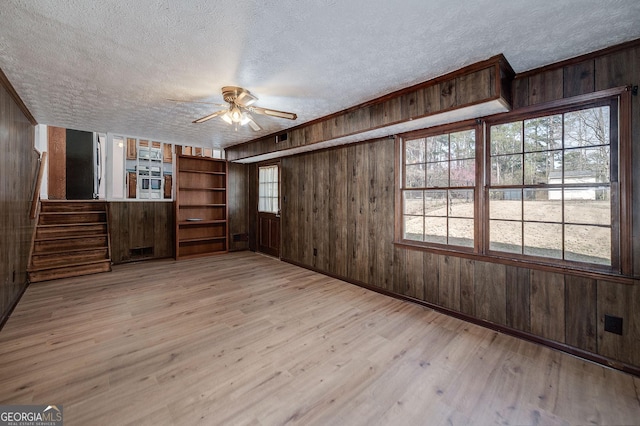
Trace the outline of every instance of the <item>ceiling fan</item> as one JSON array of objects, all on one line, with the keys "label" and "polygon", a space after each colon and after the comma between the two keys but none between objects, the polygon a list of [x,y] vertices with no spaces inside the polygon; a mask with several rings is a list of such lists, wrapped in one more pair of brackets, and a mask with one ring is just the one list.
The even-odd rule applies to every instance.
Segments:
[{"label": "ceiling fan", "polygon": [[192,121],[197,124],[202,123],[219,116],[227,123],[236,125],[236,131],[238,124],[243,125],[248,124],[255,132],[262,129],[253,119],[250,113],[253,113],[280,118],[295,120],[298,116],[294,113],[281,111],[255,106],[254,103],[259,99],[246,90],[240,87],[232,86],[226,86],[221,88],[223,98],[229,105],[218,104],[226,108]]}]

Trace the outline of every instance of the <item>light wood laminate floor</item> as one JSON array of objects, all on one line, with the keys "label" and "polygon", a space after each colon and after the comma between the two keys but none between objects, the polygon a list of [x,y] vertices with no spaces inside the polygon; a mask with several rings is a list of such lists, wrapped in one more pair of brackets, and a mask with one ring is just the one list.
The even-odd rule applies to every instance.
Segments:
[{"label": "light wood laminate floor", "polygon": [[250,252],[244,252],[177,262],[170,260],[116,266],[111,273],[41,283],[30,286],[0,334],[0,404],[63,404],[65,425],[152,425],[236,424],[261,425],[299,424],[344,425],[489,425],[640,424],[640,379],[516,338],[506,336],[433,311]]}]

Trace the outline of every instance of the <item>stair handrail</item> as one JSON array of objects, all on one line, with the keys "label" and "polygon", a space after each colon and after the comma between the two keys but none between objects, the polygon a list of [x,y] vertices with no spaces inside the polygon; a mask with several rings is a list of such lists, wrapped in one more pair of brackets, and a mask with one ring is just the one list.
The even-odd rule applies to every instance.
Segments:
[{"label": "stair handrail", "polygon": [[33,195],[31,204],[30,215],[30,219],[36,219],[36,214],[37,208],[40,197],[40,193],[43,176],[48,153],[45,151],[40,154],[37,176]]}]

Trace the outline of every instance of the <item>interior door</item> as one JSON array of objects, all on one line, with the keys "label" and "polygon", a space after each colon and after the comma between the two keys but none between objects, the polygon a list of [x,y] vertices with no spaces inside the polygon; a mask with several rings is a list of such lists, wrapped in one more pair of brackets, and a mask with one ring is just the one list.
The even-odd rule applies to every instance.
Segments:
[{"label": "interior door", "polygon": [[280,168],[279,163],[261,165],[258,168],[258,200],[257,247],[258,251],[279,258],[280,254]]}]

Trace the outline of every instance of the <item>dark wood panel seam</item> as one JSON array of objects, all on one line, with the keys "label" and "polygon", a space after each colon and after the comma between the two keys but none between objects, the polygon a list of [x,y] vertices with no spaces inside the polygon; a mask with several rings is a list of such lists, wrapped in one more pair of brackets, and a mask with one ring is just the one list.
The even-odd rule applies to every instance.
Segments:
[{"label": "dark wood panel seam", "polygon": [[7,91],[11,97],[28,120],[34,126],[38,124],[37,122],[18,94],[13,86],[8,79],[4,72],[0,68],[0,83]]},{"label": "dark wood panel seam", "polygon": [[393,298],[414,303],[461,320],[474,324],[508,335],[545,346],[568,354],[589,361],[639,377],[640,377],[640,368],[580,349],[561,343],[554,341],[529,333],[517,330],[488,321],[484,320],[428,302],[408,296],[392,292],[382,288],[366,284],[366,283],[333,274],[297,262],[289,259],[281,259],[282,261],[328,276],[332,277]]}]

